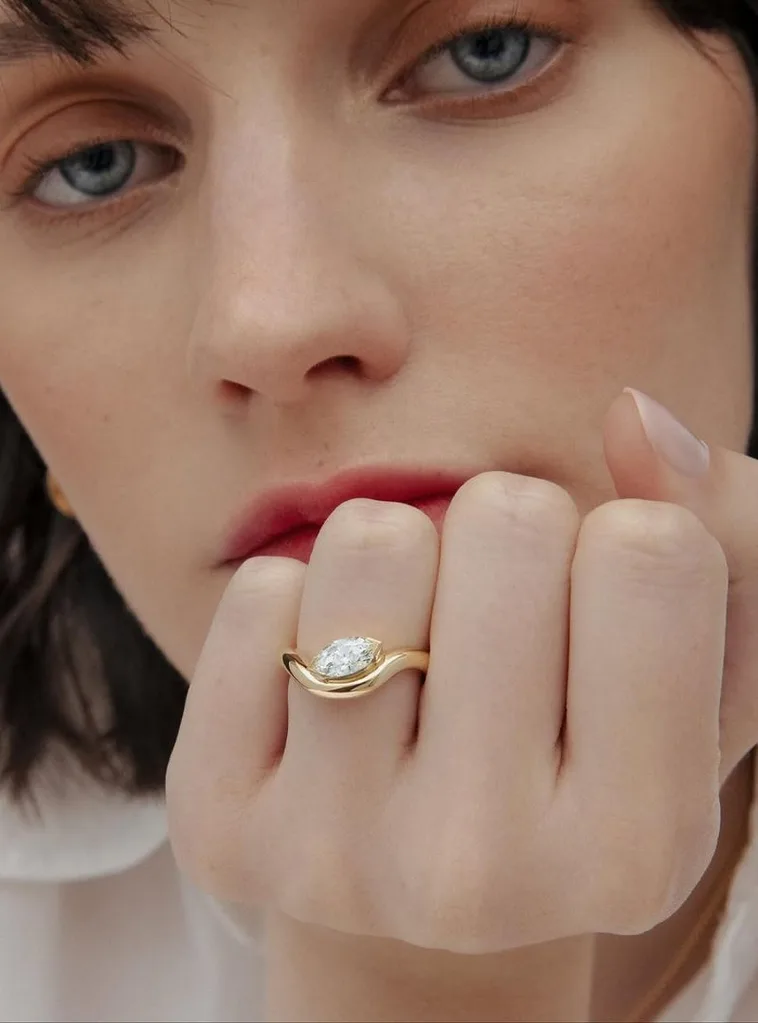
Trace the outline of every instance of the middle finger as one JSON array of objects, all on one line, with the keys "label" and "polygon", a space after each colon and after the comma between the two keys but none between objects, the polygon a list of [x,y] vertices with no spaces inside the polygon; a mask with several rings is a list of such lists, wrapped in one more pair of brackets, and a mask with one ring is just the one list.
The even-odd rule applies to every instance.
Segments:
[{"label": "middle finger", "polygon": [[431,657],[419,723],[418,758],[426,758],[434,771],[449,771],[448,784],[479,793],[494,784],[501,793],[504,780],[543,777],[547,786],[554,785],[562,724],[565,710],[570,570],[580,523],[580,515],[570,495],[552,482],[501,472],[481,474],[463,487],[451,503],[444,525],[438,585],[431,629]]}]

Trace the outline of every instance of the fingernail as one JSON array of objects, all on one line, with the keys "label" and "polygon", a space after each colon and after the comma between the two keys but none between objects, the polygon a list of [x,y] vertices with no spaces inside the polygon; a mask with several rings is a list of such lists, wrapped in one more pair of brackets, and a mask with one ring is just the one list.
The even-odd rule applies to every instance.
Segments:
[{"label": "fingernail", "polygon": [[710,451],[708,445],[693,434],[661,404],[649,396],[639,391],[626,387],[624,391],[632,396],[636,403],[646,436],[655,450],[674,470],[687,477],[701,477],[710,470]]}]

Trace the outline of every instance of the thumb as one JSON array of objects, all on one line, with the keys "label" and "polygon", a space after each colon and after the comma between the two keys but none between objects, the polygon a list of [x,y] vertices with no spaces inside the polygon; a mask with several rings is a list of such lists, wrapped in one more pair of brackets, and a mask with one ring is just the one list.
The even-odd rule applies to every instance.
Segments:
[{"label": "thumb", "polygon": [[619,498],[669,502],[683,506],[695,513],[724,550],[729,572],[726,645],[721,708],[722,784],[743,757],[758,743],[758,461],[742,453],[700,441],[662,405],[639,391],[628,388],[612,403],[604,423],[604,454]]}]

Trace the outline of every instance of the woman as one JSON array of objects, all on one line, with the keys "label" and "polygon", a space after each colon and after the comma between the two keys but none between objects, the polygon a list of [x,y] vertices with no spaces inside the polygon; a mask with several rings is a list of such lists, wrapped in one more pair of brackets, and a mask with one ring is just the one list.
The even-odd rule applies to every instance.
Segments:
[{"label": "woman", "polygon": [[0,141],[1,624],[0,1015],[5,1020],[747,1020],[758,1011],[758,850],[752,830],[753,750],[758,742],[758,481],[752,296],[757,8],[753,0],[355,0],[140,3],[136,0],[1,0]]}]

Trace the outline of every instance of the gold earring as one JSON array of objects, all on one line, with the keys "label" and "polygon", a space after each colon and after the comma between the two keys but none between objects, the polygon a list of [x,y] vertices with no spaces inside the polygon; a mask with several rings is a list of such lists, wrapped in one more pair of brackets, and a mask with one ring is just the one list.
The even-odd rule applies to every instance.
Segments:
[{"label": "gold earring", "polygon": [[74,518],[74,512],[67,500],[59,484],[49,471],[46,473],[46,488],[49,499],[59,513],[67,517]]}]

